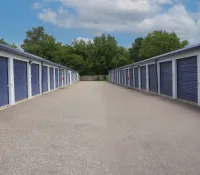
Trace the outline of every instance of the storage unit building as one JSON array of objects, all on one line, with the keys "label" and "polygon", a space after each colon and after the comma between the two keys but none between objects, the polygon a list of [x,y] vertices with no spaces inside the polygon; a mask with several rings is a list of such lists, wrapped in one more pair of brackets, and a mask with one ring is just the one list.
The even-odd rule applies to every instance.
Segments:
[{"label": "storage unit building", "polygon": [[[21,102],[22,100],[29,99],[44,92],[48,92],[58,87],[59,73],[58,71],[60,67],[62,70],[62,75],[64,75],[64,70],[73,70],[66,67],[49,61],[37,56],[18,50],[6,45],[0,44],[0,108],[16,104],[16,102]],[[74,70],[74,82],[78,82],[78,73]],[[62,84],[65,85],[63,81],[62,79]]]},{"label": "storage unit building", "polygon": [[[136,88],[145,89],[146,91],[153,92],[157,94],[167,96],[176,99],[189,102],[194,104],[198,104],[200,107],[200,44],[196,45],[187,47],[161,55],[145,60],[118,68],[110,71],[109,73],[120,70],[121,73],[120,78],[120,83],[125,86],[129,85],[128,84],[127,77],[127,71],[125,72],[123,71],[129,69],[130,86]],[[131,77],[133,74],[133,78]]]}]

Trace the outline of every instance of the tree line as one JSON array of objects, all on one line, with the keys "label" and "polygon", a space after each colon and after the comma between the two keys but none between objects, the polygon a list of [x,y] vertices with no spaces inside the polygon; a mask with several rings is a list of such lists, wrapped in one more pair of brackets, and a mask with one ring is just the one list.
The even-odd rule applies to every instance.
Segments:
[{"label": "tree line", "polygon": [[[24,51],[41,57],[57,63],[61,64],[79,71],[80,75],[107,75],[109,70],[135,62],[141,61],[158,55],[182,48],[188,45],[188,40],[181,41],[174,31],[172,33],[160,30],[150,33],[145,37],[140,37],[135,39],[130,48],[126,48],[122,46],[119,46],[114,36],[102,34],[101,36],[97,36],[91,41],[86,42],[82,40],[73,40],[71,44],[63,44],[60,42],[58,42],[54,36],[50,35],[45,31],[44,27],[41,26],[27,31],[26,36],[21,46]],[[0,43],[6,44],[15,48],[18,47],[14,44],[10,44],[6,42],[2,39],[0,39]]]}]

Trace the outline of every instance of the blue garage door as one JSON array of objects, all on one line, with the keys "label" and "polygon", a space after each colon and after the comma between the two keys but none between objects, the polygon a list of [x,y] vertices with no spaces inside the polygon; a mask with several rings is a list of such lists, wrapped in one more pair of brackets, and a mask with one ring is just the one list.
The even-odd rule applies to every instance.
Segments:
[{"label": "blue garage door", "polygon": [[14,61],[14,80],[15,96],[15,101],[19,101],[27,98],[28,97],[27,82],[27,63],[23,61],[15,60]]},{"label": "blue garage door", "polygon": [[58,88],[59,84],[58,73],[58,69],[56,67],[55,72],[55,80],[56,88]]},{"label": "blue garage door", "polygon": [[44,92],[48,91],[48,79],[47,66],[42,66],[42,92]]},{"label": "blue garage door", "polygon": [[39,65],[37,64],[32,64],[31,67],[31,77],[32,91],[32,96],[34,96],[40,93],[40,89],[39,76]]},{"label": "blue garage door", "polygon": [[8,82],[8,59],[3,57],[0,57],[0,107],[4,106],[9,104],[9,97]]},{"label": "blue garage door", "polygon": [[64,79],[65,81],[64,76],[64,70],[62,70],[62,82],[64,87]]},{"label": "blue garage door", "polygon": [[125,76],[126,80],[125,83],[126,81],[126,86],[128,86],[129,78],[128,73],[128,69],[125,70],[125,74],[126,78]]},{"label": "blue garage door", "polygon": [[177,95],[179,99],[181,99],[197,103],[197,96],[198,92],[197,87],[198,87],[197,74],[197,57],[195,56],[193,57],[191,57],[177,60]]},{"label": "blue garage door", "polygon": [[122,84],[125,85],[125,70],[122,70]]},{"label": "blue garage door", "polygon": [[135,88],[139,88],[139,84],[138,73],[138,68],[136,68],[138,67],[134,68],[134,76],[135,84]]},{"label": "blue garage door", "polygon": [[141,68],[140,66],[140,70],[141,84],[141,89],[146,90],[146,66],[142,66]]},{"label": "blue garage door", "polygon": [[68,71],[66,71],[66,85],[70,84],[69,83],[68,81],[69,81],[68,75]]},{"label": "blue garage door", "polygon": [[153,65],[149,65],[148,70],[149,68],[149,91],[154,92],[158,93],[156,92],[158,92],[157,79],[157,68],[156,64],[151,64]]},{"label": "blue garage door", "polygon": [[54,88],[54,68],[51,67],[50,70],[50,90],[53,90]]},{"label": "blue garage door", "polygon": [[71,76],[70,72],[68,72],[69,82],[69,86],[71,82],[71,78],[70,74]]},{"label": "blue garage door", "polygon": [[121,69],[120,71],[120,83],[122,86],[123,82],[123,73]]},{"label": "blue garage door", "polygon": [[129,69],[129,73],[130,75],[129,74],[130,80],[130,86],[133,87],[133,68],[131,68]]},{"label": "blue garage door", "polygon": [[117,71],[118,75],[117,78],[118,76],[117,82],[119,85],[120,77],[120,73],[118,69],[118,73]]},{"label": "blue garage door", "polygon": [[170,61],[166,62],[160,63],[160,93],[164,95],[171,96],[172,96],[172,61]]},{"label": "blue garage door", "polygon": [[62,70],[59,70],[59,87],[63,86],[62,85]]}]

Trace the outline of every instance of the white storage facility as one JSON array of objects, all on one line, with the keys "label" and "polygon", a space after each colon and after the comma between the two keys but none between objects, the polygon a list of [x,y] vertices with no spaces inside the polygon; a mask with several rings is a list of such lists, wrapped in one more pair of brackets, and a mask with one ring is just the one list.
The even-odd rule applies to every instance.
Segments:
[{"label": "white storage facility", "polygon": [[180,100],[193,103],[200,106],[200,44],[191,46],[168,53],[135,63],[128,65],[109,71],[109,78],[110,82],[122,85],[127,87],[139,89],[145,91],[150,92]]},{"label": "white storage facility", "polygon": [[78,81],[79,81],[79,76],[78,72],[74,70],[64,66],[60,65],[39,57],[10,47],[6,45],[0,44],[0,108],[16,104],[17,102],[21,102],[23,100],[29,99],[35,96],[52,91],[58,88],[69,85]]}]

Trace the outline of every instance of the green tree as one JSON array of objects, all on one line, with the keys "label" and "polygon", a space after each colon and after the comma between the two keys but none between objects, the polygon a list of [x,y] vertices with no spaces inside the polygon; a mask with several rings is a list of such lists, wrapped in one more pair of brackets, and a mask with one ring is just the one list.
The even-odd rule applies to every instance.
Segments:
[{"label": "green tree", "polygon": [[54,37],[50,35],[47,34],[44,28],[40,26],[41,27],[34,28],[28,31],[27,31],[26,35],[26,39],[25,39],[23,44],[22,45],[22,49],[23,47],[24,51],[28,52],[52,61],[55,61],[55,55],[54,55],[56,47],[56,42]]},{"label": "green tree", "polygon": [[18,48],[17,47],[15,44],[11,44],[7,43],[4,39],[0,39],[0,43],[3,44],[8,45],[14,48]]},{"label": "green tree", "polygon": [[146,59],[159,55],[169,52],[179,49],[180,49],[188,45],[188,41],[183,41],[181,42],[179,37],[174,32],[170,33],[163,31],[159,30],[161,31],[154,31],[153,33],[149,33],[144,39],[142,42],[141,48],[139,52],[139,56],[143,59]]},{"label": "green tree", "polygon": [[139,55],[139,54],[141,47],[143,39],[144,38],[138,37],[140,38],[136,38],[134,43],[132,43],[132,47],[130,49],[129,47],[130,59],[134,61],[132,62],[137,62],[142,60],[142,59]]}]

